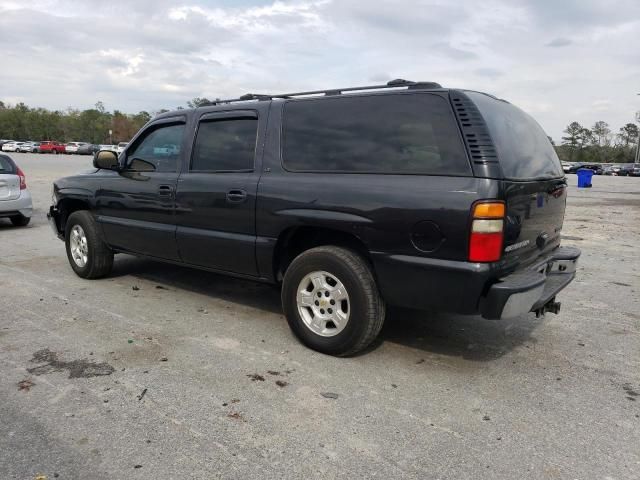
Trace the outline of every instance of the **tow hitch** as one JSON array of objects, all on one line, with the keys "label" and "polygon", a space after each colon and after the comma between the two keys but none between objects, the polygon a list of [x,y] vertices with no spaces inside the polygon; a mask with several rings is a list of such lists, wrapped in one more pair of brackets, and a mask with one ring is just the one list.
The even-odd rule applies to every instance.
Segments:
[{"label": "tow hitch", "polygon": [[548,312],[555,314],[559,313],[561,307],[561,303],[555,301],[555,297],[554,297],[545,304],[545,305],[535,310],[536,318],[538,318]]}]

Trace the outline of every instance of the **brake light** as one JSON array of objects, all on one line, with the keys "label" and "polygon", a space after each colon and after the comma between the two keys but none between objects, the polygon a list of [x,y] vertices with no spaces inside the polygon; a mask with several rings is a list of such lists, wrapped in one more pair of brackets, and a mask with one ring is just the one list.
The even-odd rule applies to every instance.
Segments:
[{"label": "brake light", "polygon": [[16,172],[20,179],[20,190],[24,190],[27,188],[26,181],[26,177],[23,171],[18,167]]},{"label": "brake light", "polygon": [[504,237],[504,228],[505,206],[504,202],[484,202],[473,205],[470,240],[469,245],[469,261],[474,262],[491,262],[499,260],[501,256]]}]

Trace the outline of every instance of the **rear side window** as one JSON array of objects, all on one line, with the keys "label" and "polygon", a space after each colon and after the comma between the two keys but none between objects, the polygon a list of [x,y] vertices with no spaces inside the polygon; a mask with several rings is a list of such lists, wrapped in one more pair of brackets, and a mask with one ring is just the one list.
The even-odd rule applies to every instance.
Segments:
[{"label": "rear side window", "polygon": [[15,174],[15,168],[13,163],[7,156],[1,155],[0,156],[0,175],[5,174]]},{"label": "rear side window", "polygon": [[296,171],[324,171],[358,173],[471,175],[470,166],[454,119],[447,101],[437,95],[425,94],[394,94],[323,99],[296,100],[287,102],[284,109],[283,162],[286,169]]},{"label": "rear side window", "polygon": [[220,171],[253,171],[256,144],[258,120],[254,118],[235,118],[206,121],[202,121],[198,128],[191,164],[191,171],[203,171],[207,172]]},{"label": "rear side window", "polygon": [[543,129],[532,117],[510,103],[498,100],[484,94],[475,92],[465,92],[477,106],[486,122],[491,136],[497,150],[499,160],[505,179],[526,180],[541,178],[556,178],[564,175],[561,164],[553,147]]}]

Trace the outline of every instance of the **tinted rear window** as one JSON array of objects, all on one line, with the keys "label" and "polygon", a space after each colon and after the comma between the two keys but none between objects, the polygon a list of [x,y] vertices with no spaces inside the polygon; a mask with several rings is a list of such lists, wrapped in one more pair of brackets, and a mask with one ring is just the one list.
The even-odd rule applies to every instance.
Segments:
[{"label": "tinted rear window", "polygon": [[296,100],[287,102],[284,109],[283,157],[285,168],[296,171],[326,171],[360,173],[471,175],[470,167],[448,102],[436,95],[426,94],[395,94],[385,95]]},{"label": "tinted rear window", "polygon": [[484,117],[497,150],[499,160],[505,178],[519,180],[560,177],[564,175],[561,164],[553,147],[543,129],[532,117],[510,103],[498,100],[484,94],[475,92],[465,92],[474,102]]},{"label": "tinted rear window", "polygon": [[0,156],[0,175],[5,174],[14,174],[15,172],[15,167],[13,163],[7,156],[1,155]]}]

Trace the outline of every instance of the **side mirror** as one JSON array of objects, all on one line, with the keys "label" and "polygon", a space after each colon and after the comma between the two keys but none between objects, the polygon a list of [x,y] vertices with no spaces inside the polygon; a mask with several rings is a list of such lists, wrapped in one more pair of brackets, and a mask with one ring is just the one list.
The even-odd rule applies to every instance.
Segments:
[{"label": "side mirror", "polygon": [[94,156],[93,164],[95,168],[102,169],[115,170],[119,170],[120,167],[118,161],[118,157],[116,153],[110,150],[99,150]]}]

